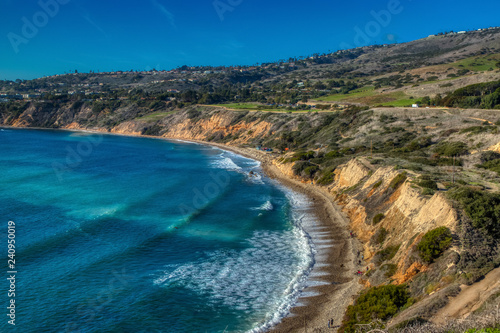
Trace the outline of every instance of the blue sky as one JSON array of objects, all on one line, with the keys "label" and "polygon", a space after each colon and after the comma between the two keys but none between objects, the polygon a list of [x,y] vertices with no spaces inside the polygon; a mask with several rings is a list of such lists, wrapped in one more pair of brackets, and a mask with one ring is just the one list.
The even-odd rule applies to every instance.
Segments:
[{"label": "blue sky", "polygon": [[460,31],[500,25],[500,0],[487,0],[474,2],[459,0],[360,0],[355,2],[315,0],[302,1],[224,0],[183,1],[161,0],[123,0],[119,2],[88,0],[52,0],[28,1],[0,0],[0,79],[27,79],[77,70],[81,72],[120,70],[170,69],[183,65],[245,65],[337,50],[349,46],[368,44],[410,41],[443,31]]}]

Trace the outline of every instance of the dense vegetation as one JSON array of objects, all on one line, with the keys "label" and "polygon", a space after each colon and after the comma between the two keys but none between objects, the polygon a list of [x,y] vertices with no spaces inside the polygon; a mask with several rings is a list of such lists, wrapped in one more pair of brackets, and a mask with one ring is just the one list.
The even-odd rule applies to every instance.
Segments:
[{"label": "dense vegetation", "polygon": [[491,193],[479,191],[466,187],[462,187],[450,193],[451,198],[460,202],[468,216],[472,221],[472,225],[477,229],[484,231],[488,235],[494,238],[498,238],[500,235],[500,194],[496,193]]},{"label": "dense vegetation", "polygon": [[388,285],[384,286],[371,288],[361,294],[356,301],[354,305],[349,306],[343,321],[342,326],[338,332],[351,333],[357,332],[357,324],[366,324],[378,319],[382,320],[386,320],[394,315],[404,308],[411,305],[413,301],[405,285]]},{"label": "dense vegetation", "polygon": [[442,99],[440,105],[449,107],[472,108],[478,108],[491,109],[500,108],[500,80],[491,82],[475,84],[457,90]]},{"label": "dense vegetation", "polygon": [[443,252],[450,247],[453,239],[452,238],[451,231],[445,227],[441,227],[427,232],[419,243],[417,247],[420,256],[425,262],[431,263],[437,258],[442,255]]}]

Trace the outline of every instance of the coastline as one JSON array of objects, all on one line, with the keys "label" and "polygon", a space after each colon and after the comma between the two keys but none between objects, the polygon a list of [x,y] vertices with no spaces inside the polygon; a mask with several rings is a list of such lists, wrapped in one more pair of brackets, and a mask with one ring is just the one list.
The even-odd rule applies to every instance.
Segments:
[{"label": "coastline", "polygon": [[254,149],[238,147],[215,143],[189,139],[118,133],[80,129],[59,129],[3,126],[0,128],[25,129],[60,130],[88,133],[148,138],[164,140],[191,142],[216,147],[260,162],[262,170],[268,177],[277,181],[284,186],[296,192],[306,195],[312,201],[311,212],[316,218],[319,224],[310,228],[305,228],[305,232],[309,235],[316,248],[315,263],[311,273],[307,279],[307,286],[301,293],[287,316],[282,319],[280,323],[271,328],[266,332],[302,332],[309,330],[316,332],[335,332],[336,329],[328,328],[328,320],[333,319],[333,327],[338,327],[341,323],[345,312],[352,299],[362,288],[354,274],[359,268],[355,263],[356,253],[361,247],[360,243],[349,235],[349,222],[326,189],[309,183],[303,183],[284,174],[272,163],[273,158],[266,153]]},{"label": "coastline", "polygon": [[[341,324],[347,306],[351,304],[353,298],[362,288],[354,274],[359,268],[355,264],[356,252],[361,249],[360,243],[349,235],[349,222],[326,189],[307,183],[303,183],[284,174],[272,163],[272,157],[263,152],[252,149],[194,140],[178,139],[184,141],[208,145],[232,152],[261,162],[261,168],[268,177],[277,181],[286,187],[305,195],[312,200],[312,214],[317,217],[318,225],[310,229],[306,229],[317,249],[314,266],[308,280],[313,286],[306,287],[299,296],[296,304],[292,306],[290,313],[277,325],[271,328],[268,332],[276,333],[281,332],[302,332],[309,330],[316,332],[335,332],[336,329],[328,328],[328,319],[334,319],[333,328]],[[169,140],[179,140],[172,138],[165,138]]]}]

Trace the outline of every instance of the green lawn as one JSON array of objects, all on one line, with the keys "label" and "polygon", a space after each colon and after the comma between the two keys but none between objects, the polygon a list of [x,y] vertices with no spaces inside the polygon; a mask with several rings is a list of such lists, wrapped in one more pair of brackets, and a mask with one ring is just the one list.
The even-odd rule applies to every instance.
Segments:
[{"label": "green lawn", "polygon": [[398,99],[400,100],[390,101],[392,102],[381,103],[380,105],[386,106],[403,107],[410,107],[417,101],[414,99]]},{"label": "green lawn", "polygon": [[401,91],[386,93],[380,93],[376,92],[373,86],[369,86],[355,90],[348,94],[338,94],[332,95],[318,100],[323,101],[331,101],[346,102],[359,103],[366,104],[372,106],[380,105],[387,106],[403,107],[410,106],[416,101],[408,98],[410,97]]},{"label": "green lawn", "polygon": [[349,102],[353,100],[353,99],[373,96],[376,93],[373,86],[369,86],[361,88],[352,91],[348,94],[335,94],[324,97],[319,98],[318,101],[322,101],[329,102],[334,101],[345,102]]},{"label": "green lawn", "polygon": [[161,120],[161,119],[170,114],[172,114],[176,112],[177,111],[170,111],[168,112],[158,112],[143,116],[143,117],[136,118],[136,120],[155,121]]}]

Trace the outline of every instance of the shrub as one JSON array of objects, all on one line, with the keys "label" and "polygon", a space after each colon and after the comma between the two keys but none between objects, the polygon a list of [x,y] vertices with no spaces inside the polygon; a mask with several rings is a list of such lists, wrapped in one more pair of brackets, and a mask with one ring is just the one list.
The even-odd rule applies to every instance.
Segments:
[{"label": "shrub", "polygon": [[315,152],[311,151],[307,151],[309,152],[299,152],[295,153],[291,159],[290,158],[290,162],[301,161],[306,161],[311,159],[315,157]]},{"label": "shrub", "polygon": [[405,182],[407,178],[407,172],[403,172],[403,173],[398,174],[391,182],[389,186],[391,188],[395,190]]},{"label": "shrub", "polygon": [[481,154],[481,158],[482,164],[477,165],[477,167],[491,170],[500,174],[500,154],[492,151],[486,151]]},{"label": "shrub", "polygon": [[496,159],[498,160],[492,160],[479,165],[478,166],[478,167],[490,170],[495,172],[499,174],[500,176],[500,159]]},{"label": "shrub", "polygon": [[304,174],[311,179],[313,178],[317,171],[319,171],[319,167],[315,165],[311,165],[313,166],[309,166],[304,169]]},{"label": "shrub", "polygon": [[422,195],[434,195],[435,191],[429,188],[424,188],[422,191]]},{"label": "shrub", "polygon": [[481,160],[483,163],[486,162],[495,160],[500,159],[500,154],[496,152],[492,151],[486,151],[481,154]]},{"label": "shrub", "polygon": [[331,151],[326,154],[325,153],[325,158],[336,158],[343,157],[343,154],[338,151]]},{"label": "shrub", "polygon": [[449,248],[452,242],[452,237],[451,232],[448,228],[444,227],[440,227],[427,232],[417,246],[418,251],[421,258],[426,262],[431,263],[437,258],[442,255],[445,250]]},{"label": "shrub", "polygon": [[308,177],[308,178],[312,179],[317,172],[319,171],[319,167],[308,162],[305,162],[302,161],[295,163],[292,168],[293,171],[295,175],[300,176]]},{"label": "shrub", "polygon": [[437,184],[435,181],[431,180],[422,180],[417,184],[421,187],[425,189],[437,190],[438,188]]},{"label": "shrub", "polygon": [[490,235],[494,237],[500,236],[500,193],[490,193],[478,191],[467,187],[461,187],[449,193],[450,198],[459,202],[466,213],[471,220],[474,228],[485,230]]},{"label": "shrub", "polygon": [[376,245],[381,245],[385,240],[387,236],[388,232],[386,229],[382,227],[373,235],[370,242]]},{"label": "shrub", "polygon": [[400,247],[400,245],[396,245],[392,246],[389,246],[382,250],[377,252],[374,257],[374,262],[377,264],[393,259]]},{"label": "shrub", "polygon": [[435,149],[434,151],[439,154],[451,157],[454,156],[463,155],[467,153],[467,146],[465,143],[461,142],[441,142]]},{"label": "shrub", "polygon": [[413,300],[410,296],[405,285],[385,285],[387,286],[374,287],[369,289],[361,294],[353,305],[349,306],[346,313],[341,327],[339,332],[352,333],[356,332],[356,324],[364,324],[369,323],[376,319],[386,320],[393,316],[403,309],[413,304]]},{"label": "shrub", "polygon": [[334,172],[329,172],[325,174],[317,181],[317,184],[325,186],[328,185],[332,184],[334,180],[335,175]]},{"label": "shrub", "polygon": [[379,181],[373,185],[372,189],[376,189],[382,185],[383,181],[381,180]]},{"label": "shrub", "polygon": [[383,213],[380,213],[376,215],[373,218],[373,225],[375,225],[379,223],[385,216]]}]

